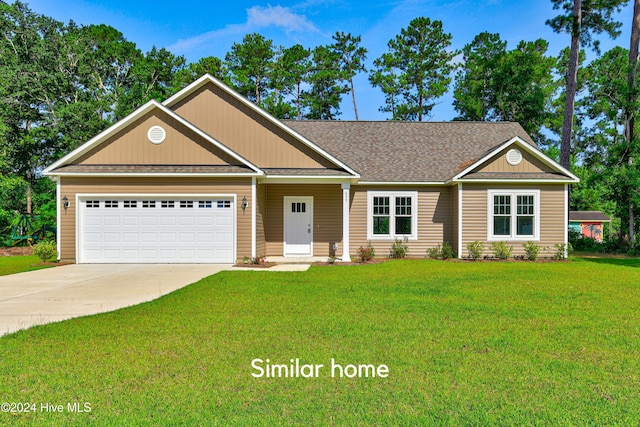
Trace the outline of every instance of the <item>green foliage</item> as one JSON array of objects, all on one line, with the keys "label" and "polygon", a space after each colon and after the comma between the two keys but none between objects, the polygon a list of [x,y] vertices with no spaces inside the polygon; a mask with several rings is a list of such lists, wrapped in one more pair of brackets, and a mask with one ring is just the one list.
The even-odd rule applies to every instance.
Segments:
[{"label": "green foliage", "polygon": [[273,61],[275,54],[272,40],[268,39],[261,35],[256,33],[252,33],[244,36],[242,43],[234,43],[231,48],[231,51],[226,55],[225,60],[231,75],[231,81],[237,91],[248,99],[260,105],[263,98],[265,97],[273,70]]},{"label": "green foliage", "polygon": [[522,244],[525,253],[526,259],[530,260],[531,261],[535,261],[538,257],[540,249],[539,245],[532,241],[528,241],[528,242]]},{"label": "green foliage", "polygon": [[484,250],[484,243],[480,241],[474,241],[472,242],[468,242],[466,246],[468,251],[468,256],[469,258],[477,261],[481,258],[482,258],[482,254]]},{"label": "green foliage", "polygon": [[343,94],[349,92],[349,86],[344,83],[344,74],[341,70],[340,62],[341,58],[340,53],[326,46],[317,46],[313,51],[313,58],[311,71],[308,77],[308,81],[310,88],[302,93],[303,104],[307,112],[305,117],[309,119],[330,120],[335,120],[340,114],[340,105]]},{"label": "green foliage", "polygon": [[366,247],[360,246],[358,251],[361,262],[364,262],[372,260],[375,256],[375,249],[371,244],[371,242],[367,242],[367,246]]},{"label": "green foliage", "polygon": [[361,36],[354,36],[350,33],[346,34],[343,32],[337,32],[332,36],[334,43],[328,47],[340,56],[339,62],[343,80],[347,83],[352,96],[352,100],[355,116],[355,120],[358,120],[358,112],[355,94],[355,88],[353,78],[360,72],[365,72],[366,70],[364,63],[367,52],[365,48],[360,46],[361,40]]},{"label": "green foliage", "polygon": [[521,41],[515,50],[506,51],[506,42],[501,40],[499,35],[485,32],[475,37],[473,41],[463,48],[464,61],[456,76],[456,82],[454,92],[454,107],[460,114],[460,120],[479,120],[518,121],[527,132],[539,140],[544,139],[539,133],[547,120],[548,112],[547,106],[555,89],[552,74],[556,59],[545,55],[549,44],[541,39],[531,42]]},{"label": "green foliage", "polygon": [[390,250],[390,258],[399,259],[405,258],[408,252],[409,248],[407,242],[408,240],[405,238],[404,240],[398,239],[395,240]]},{"label": "green foliage", "polygon": [[554,244],[554,251],[552,257],[555,260],[561,260],[566,259],[568,254],[570,254],[573,250],[573,249],[570,244],[566,244],[562,243],[564,244]]},{"label": "green foliage", "polygon": [[41,259],[43,263],[49,261],[57,255],[56,243],[52,241],[45,241],[40,242],[33,246],[33,254]]},{"label": "green foliage", "polygon": [[498,242],[491,242],[490,248],[495,258],[502,260],[507,260],[511,255],[513,251],[513,246],[508,246],[505,241],[500,241]]},{"label": "green foliage", "polygon": [[450,243],[444,241],[442,245],[439,244],[435,247],[427,249],[427,256],[432,259],[438,259],[445,260],[457,257]]},{"label": "green foliage", "polygon": [[386,106],[380,110],[391,112],[394,120],[422,120],[429,115],[435,104],[435,100],[446,92],[451,81],[451,74],[454,68],[452,61],[457,52],[448,50],[451,45],[451,34],[444,32],[441,21],[420,17],[412,20],[407,28],[403,28],[400,34],[388,42],[388,51],[374,61],[375,68],[370,75],[370,83],[381,88],[386,98]]}]

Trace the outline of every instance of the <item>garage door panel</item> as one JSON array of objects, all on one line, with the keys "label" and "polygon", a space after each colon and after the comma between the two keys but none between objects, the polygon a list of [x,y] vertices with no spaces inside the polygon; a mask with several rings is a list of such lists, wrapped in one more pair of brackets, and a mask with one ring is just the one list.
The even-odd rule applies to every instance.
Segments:
[{"label": "garage door panel", "polygon": [[131,198],[124,199],[111,196],[107,199],[102,199],[98,196],[93,196],[90,202],[82,202],[80,216],[80,240],[81,262],[114,263],[134,263],[138,262],[159,263],[223,262],[229,263],[234,261],[234,232],[233,228],[235,212],[231,207],[234,203],[229,199],[186,200],[174,197],[160,197],[156,200],[142,198],[135,200]]}]

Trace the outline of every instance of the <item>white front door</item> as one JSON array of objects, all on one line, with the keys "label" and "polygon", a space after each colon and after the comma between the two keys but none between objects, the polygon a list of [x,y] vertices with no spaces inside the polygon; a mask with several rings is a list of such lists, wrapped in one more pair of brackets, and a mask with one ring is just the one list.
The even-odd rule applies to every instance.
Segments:
[{"label": "white front door", "polygon": [[313,238],[313,197],[284,197],[284,256],[313,256],[312,246]]}]

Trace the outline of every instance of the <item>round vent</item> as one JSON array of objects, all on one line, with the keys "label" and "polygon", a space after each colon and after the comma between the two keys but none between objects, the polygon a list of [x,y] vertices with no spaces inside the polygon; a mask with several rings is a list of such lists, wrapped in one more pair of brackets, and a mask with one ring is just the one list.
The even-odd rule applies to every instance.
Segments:
[{"label": "round vent", "polygon": [[519,165],[522,160],[522,156],[521,152],[517,149],[511,149],[507,152],[506,157],[506,159],[509,164],[513,166]]},{"label": "round vent", "polygon": [[163,142],[165,140],[166,136],[166,131],[160,126],[152,126],[148,131],[147,135],[150,142],[154,144],[159,144]]}]

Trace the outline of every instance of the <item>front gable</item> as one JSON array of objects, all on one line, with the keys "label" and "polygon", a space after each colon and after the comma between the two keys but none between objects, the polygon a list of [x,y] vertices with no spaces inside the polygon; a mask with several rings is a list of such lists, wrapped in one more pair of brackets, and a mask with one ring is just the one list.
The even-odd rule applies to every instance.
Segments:
[{"label": "front gable", "polygon": [[276,119],[210,76],[206,75],[163,103],[166,106],[259,167],[265,169],[277,169],[344,170],[353,176],[358,174],[341,162]]},{"label": "front gable", "polygon": [[450,180],[454,182],[512,181],[517,182],[564,182],[568,183],[580,181],[577,177],[531,145],[517,137],[515,137],[486,153],[482,158],[468,161],[460,166],[460,171]]},{"label": "front gable", "polygon": [[[162,110],[154,109],[133,121],[127,126],[109,137],[105,141],[77,159],[71,164],[82,165],[221,165],[239,165],[239,161],[221,150]],[[151,129],[164,130],[165,136],[161,142],[152,142],[148,134]]]}]

